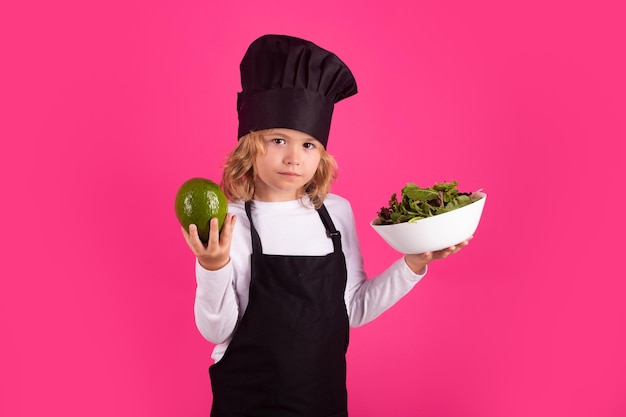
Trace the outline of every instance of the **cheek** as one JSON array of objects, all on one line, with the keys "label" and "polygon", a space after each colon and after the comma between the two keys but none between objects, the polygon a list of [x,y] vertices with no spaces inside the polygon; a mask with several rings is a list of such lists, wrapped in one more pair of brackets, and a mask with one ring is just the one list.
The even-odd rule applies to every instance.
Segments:
[{"label": "cheek", "polygon": [[271,155],[266,152],[266,153],[259,155],[256,159],[254,165],[256,171],[262,171],[267,167],[270,165],[272,160]]},{"label": "cheek", "polygon": [[315,155],[313,159],[313,164],[316,168],[320,165],[321,161],[321,156],[319,153]]},{"label": "cheek", "polygon": [[321,162],[321,158],[320,157],[316,157],[311,159],[308,164],[308,169],[310,172],[311,176],[315,175],[315,174],[319,168]]}]

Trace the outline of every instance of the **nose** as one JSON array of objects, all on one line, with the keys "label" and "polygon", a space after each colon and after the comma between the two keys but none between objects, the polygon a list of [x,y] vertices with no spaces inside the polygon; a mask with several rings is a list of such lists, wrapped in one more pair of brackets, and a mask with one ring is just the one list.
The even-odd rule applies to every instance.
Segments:
[{"label": "nose", "polygon": [[286,152],[284,158],[284,160],[285,164],[290,165],[299,165],[300,163],[300,158],[299,149],[296,147],[289,147]]}]

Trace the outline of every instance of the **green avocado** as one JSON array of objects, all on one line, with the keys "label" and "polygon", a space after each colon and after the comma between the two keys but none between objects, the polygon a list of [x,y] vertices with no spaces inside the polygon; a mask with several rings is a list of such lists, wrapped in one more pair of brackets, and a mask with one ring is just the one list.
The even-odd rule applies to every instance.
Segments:
[{"label": "green avocado", "polygon": [[177,192],[175,200],[175,213],[181,225],[188,231],[190,224],[195,224],[198,228],[200,240],[206,245],[209,238],[209,223],[212,218],[218,218],[219,230],[221,231],[226,215],[228,207],[228,202],[226,197],[219,185],[212,181],[204,178],[193,178],[183,183]]}]

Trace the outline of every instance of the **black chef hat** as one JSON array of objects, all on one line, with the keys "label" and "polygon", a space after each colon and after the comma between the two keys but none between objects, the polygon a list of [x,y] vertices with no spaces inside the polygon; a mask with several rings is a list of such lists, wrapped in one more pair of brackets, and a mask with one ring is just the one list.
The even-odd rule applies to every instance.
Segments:
[{"label": "black chef hat", "polygon": [[356,82],[350,70],[335,54],[321,48],[309,41],[293,37],[280,35],[265,35],[254,41],[249,47],[240,64],[242,92],[238,93],[237,107],[239,119],[238,139],[252,131],[273,128],[287,128],[305,132],[319,141],[326,147],[328,139],[334,103],[357,93]]}]

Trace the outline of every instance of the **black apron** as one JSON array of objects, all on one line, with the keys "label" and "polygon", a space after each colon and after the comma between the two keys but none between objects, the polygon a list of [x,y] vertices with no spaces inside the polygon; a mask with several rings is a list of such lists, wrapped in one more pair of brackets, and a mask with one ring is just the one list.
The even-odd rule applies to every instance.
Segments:
[{"label": "black apron", "polygon": [[349,336],[349,325],[344,299],[347,275],[345,260],[341,247],[341,238],[324,206],[317,211],[334,246],[334,252],[323,256],[284,256],[263,254],[260,239],[253,225],[249,201],[245,206],[251,229],[253,252],[251,256],[251,277],[248,306],[222,359],[209,368],[213,394],[212,417],[347,417],[346,366],[345,359]]}]

